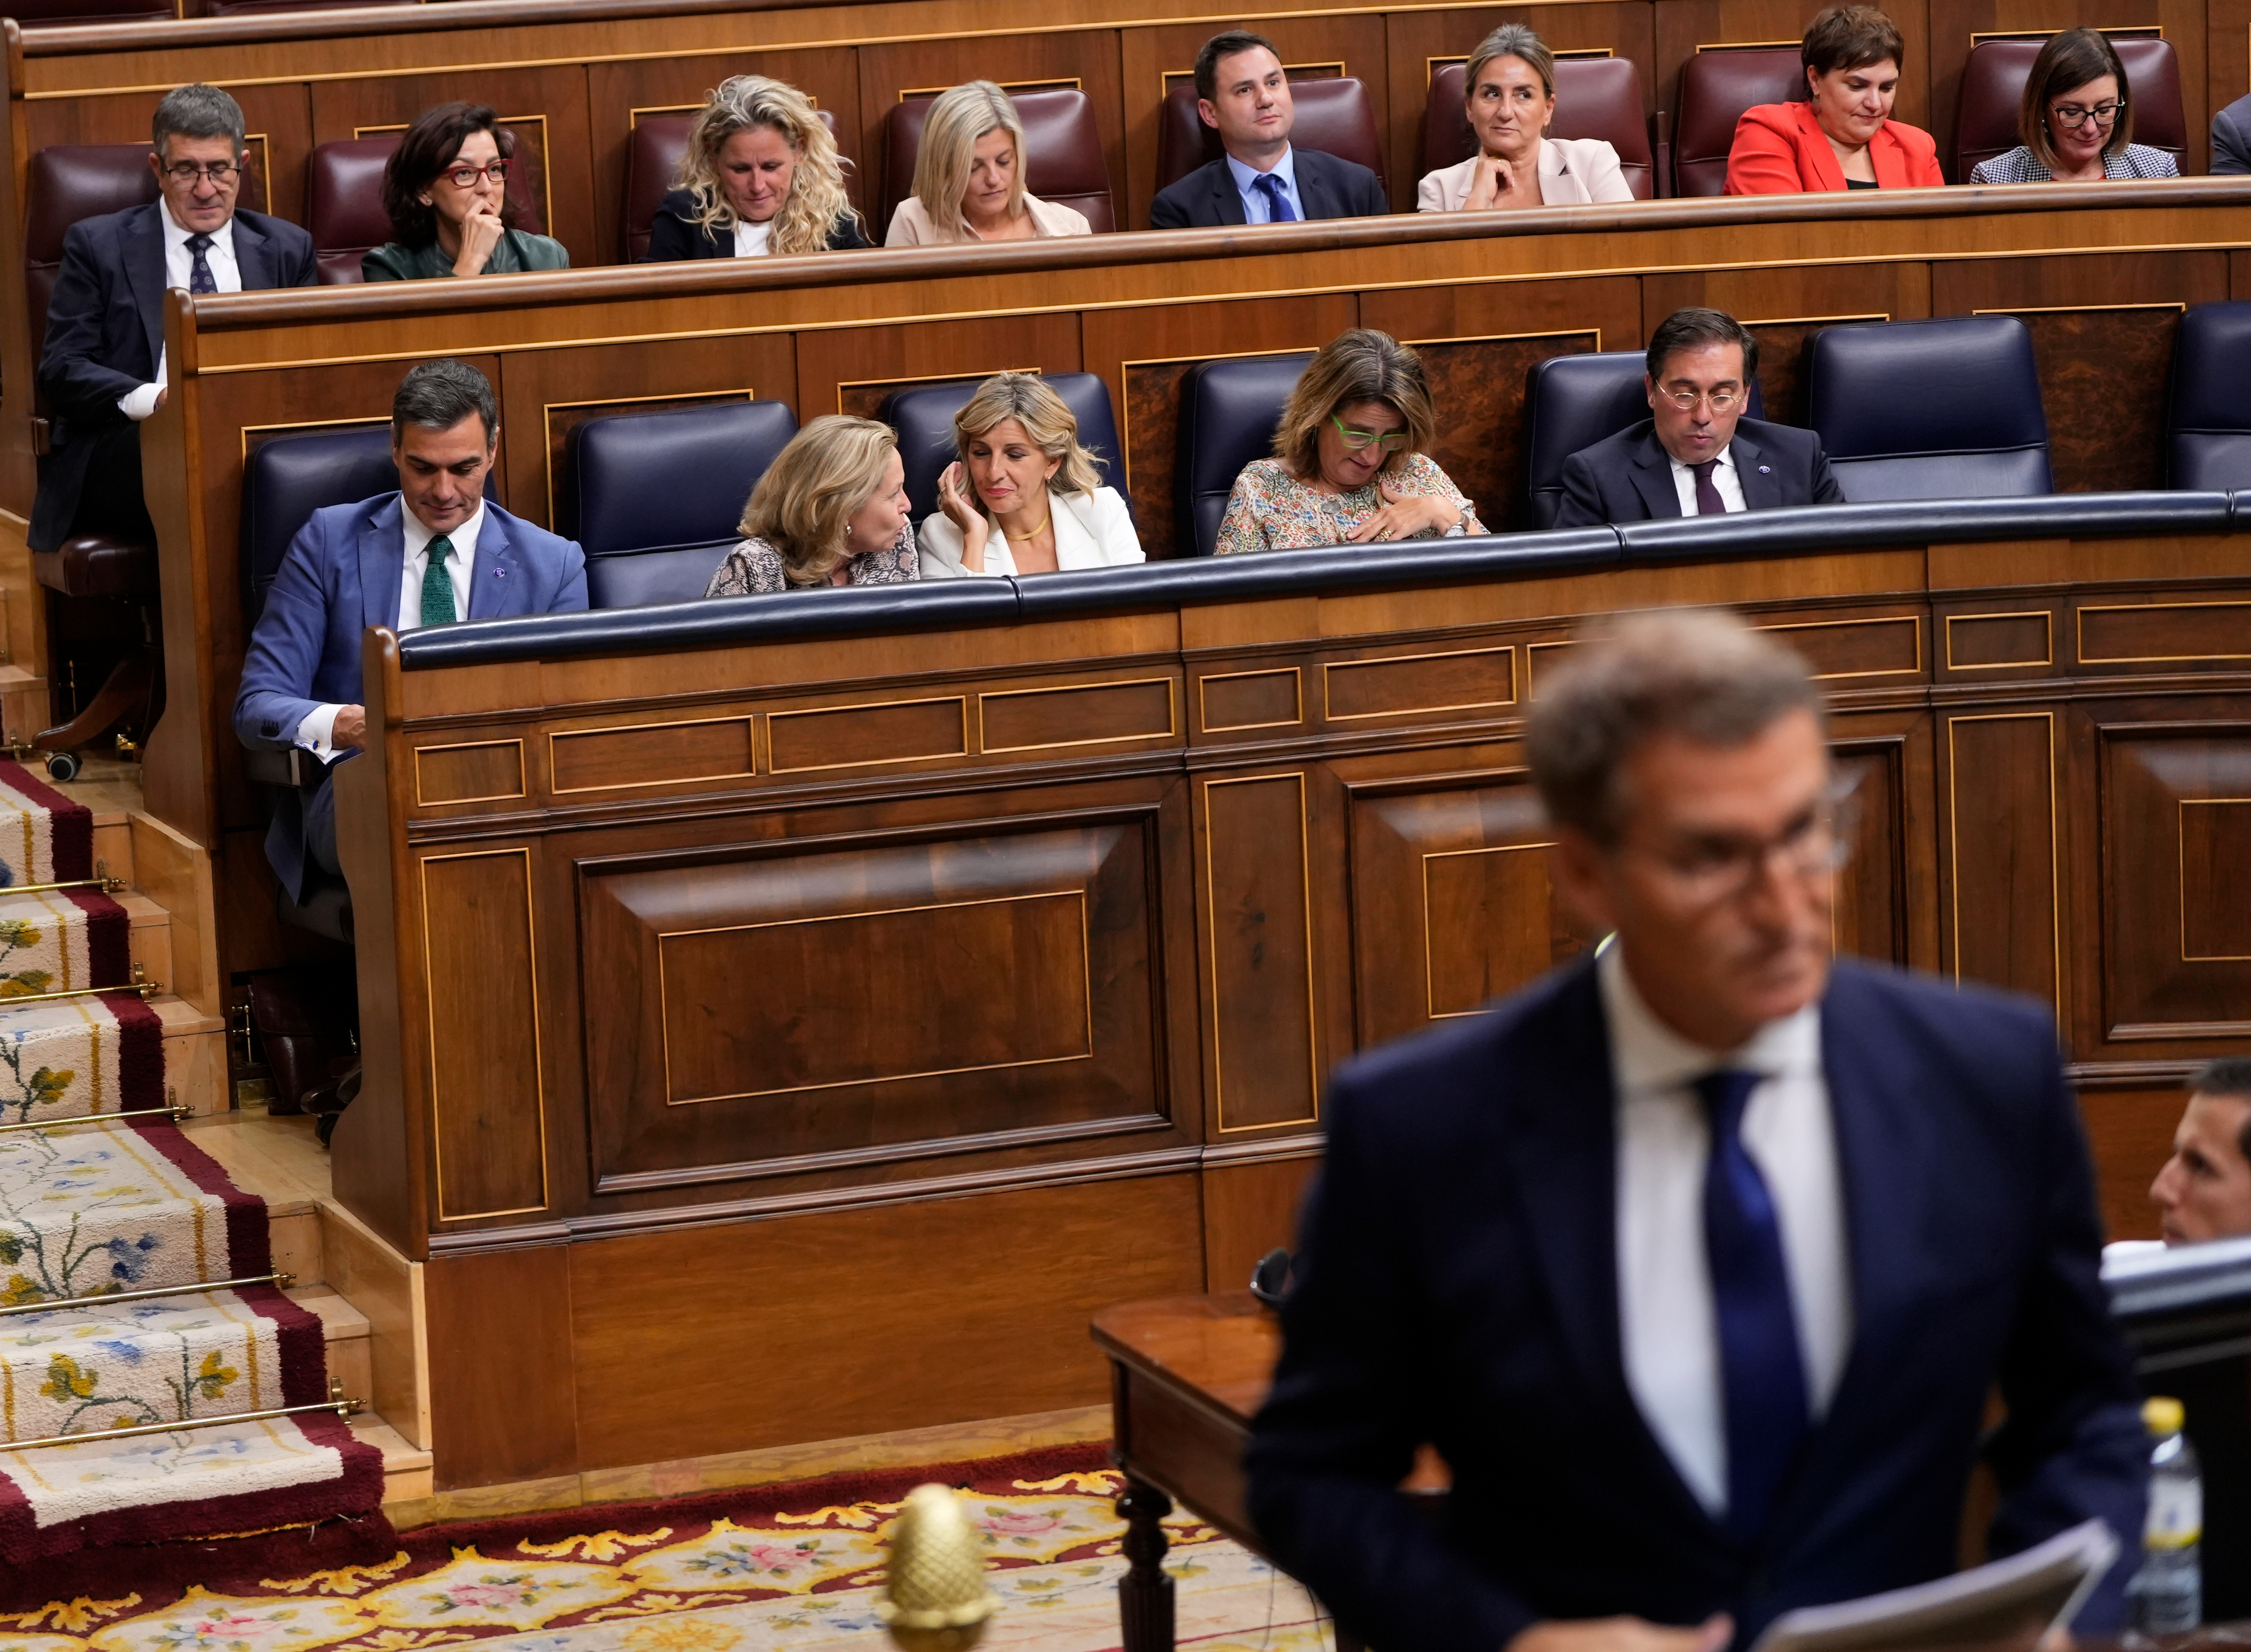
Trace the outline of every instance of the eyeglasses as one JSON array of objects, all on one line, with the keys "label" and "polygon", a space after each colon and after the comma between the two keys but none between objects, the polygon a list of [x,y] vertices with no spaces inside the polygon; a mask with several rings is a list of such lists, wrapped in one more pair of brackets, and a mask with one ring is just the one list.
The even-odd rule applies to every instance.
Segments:
[{"label": "eyeglasses", "polygon": [[2067,127],[2078,128],[2090,124],[2105,128],[2114,126],[2123,106],[2123,100],[2114,100],[2088,108],[2069,103],[2054,106],[2051,111],[2052,118]]},{"label": "eyeglasses", "polygon": [[1382,434],[1348,428],[1333,413],[1330,418],[1346,448],[1352,451],[1361,451],[1372,446],[1379,446],[1386,453],[1397,453],[1407,447],[1410,434],[1404,431]]},{"label": "eyeglasses", "polygon": [[1745,399],[1743,392],[1734,388],[1722,388],[1707,392],[1687,387],[1665,387],[1659,392],[1683,412],[1693,411],[1700,403],[1707,401],[1714,414],[1724,414]]},{"label": "eyeglasses", "polygon": [[1830,786],[1818,808],[1771,839],[1760,841],[1720,836],[1690,836],[1664,850],[1644,848],[1638,850],[1664,870],[1686,900],[1697,906],[1713,906],[1738,899],[1759,885],[1770,864],[1784,877],[1810,879],[1832,873],[1848,863],[1859,815],[1854,781],[1840,781]]},{"label": "eyeglasses", "polygon": [[473,188],[481,176],[496,184],[504,183],[509,170],[509,162],[505,158],[496,158],[481,168],[468,165],[454,166],[444,174],[456,188],[464,189]]},{"label": "eyeglasses", "polygon": [[218,162],[202,165],[184,162],[163,167],[166,175],[176,183],[184,186],[190,185],[199,180],[207,180],[215,184],[223,187],[237,180],[246,169],[232,162]]}]

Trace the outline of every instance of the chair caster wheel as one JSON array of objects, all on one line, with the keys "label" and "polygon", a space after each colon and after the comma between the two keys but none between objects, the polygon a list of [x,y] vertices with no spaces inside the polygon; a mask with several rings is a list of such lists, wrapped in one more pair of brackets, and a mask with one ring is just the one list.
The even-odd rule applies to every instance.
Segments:
[{"label": "chair caster wheel", "polygon": [[46,759],[45,767],[51,778],[59,781],[71,781],[78,776],[83,764],[78,753],[69,752],[59,752],[50,754]]}]

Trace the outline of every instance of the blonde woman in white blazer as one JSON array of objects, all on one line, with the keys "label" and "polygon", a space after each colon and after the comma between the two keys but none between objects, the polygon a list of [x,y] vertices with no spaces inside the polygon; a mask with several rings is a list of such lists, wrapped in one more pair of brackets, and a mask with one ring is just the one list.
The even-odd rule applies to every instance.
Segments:
[{"label": "blonde woman in white blazer", "polygon": [[1034,374],[1005,372],[986,380],[954,420],[959,458],[939,478],[941,510],[925,518],[919,538],[922,578],[994,577],[1124,565],[1146,559],[1123,498],[1101,482],[1093,455],[1078,443],[1075,419],[1061,399]]},{"label": "blonde woman in white blazer", "polygon": [[1417,207],[1420,212],[1473,211],[1630,201],[1634,198],[1611,143],[1597,139],[1556,140],[1545,135],[1555,108],[1554,56],[1533,31],[1522,24],[1505,24],[1487,35],[1465,68],[1465,113],[1481,151],[1456,165],[1430,171],[1419,181]]}]

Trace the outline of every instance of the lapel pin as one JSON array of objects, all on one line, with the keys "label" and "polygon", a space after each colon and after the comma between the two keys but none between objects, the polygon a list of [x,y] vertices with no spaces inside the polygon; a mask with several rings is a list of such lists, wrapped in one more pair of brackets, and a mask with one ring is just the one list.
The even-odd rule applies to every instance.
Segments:
[{"label": "lapel pin", "polygon": [[1759,474],[1765,475],[1771,474],[1771,469],[1770,466],[1761,464],[1758,468]]}]

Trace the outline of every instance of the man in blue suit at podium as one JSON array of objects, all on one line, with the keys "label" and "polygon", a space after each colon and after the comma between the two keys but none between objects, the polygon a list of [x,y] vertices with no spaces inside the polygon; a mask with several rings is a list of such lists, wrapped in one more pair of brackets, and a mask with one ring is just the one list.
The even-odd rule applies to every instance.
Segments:
[{"label": "man in blue suit at podium", "polygon": [[[382,626],[401,633],[420,626],[586,609],[588,600],[581,547],[514,517],[483,497],[484,482],[497,455],[498,407],[491,385],[481,372],[461,362],[439,359],[410,369],[394,397],[391,446],[401,491],[316,510],[296,536],[268,593],[248,649],[232,721],[246,745],[304,748],[330,764],[362,748],[367,738],[360,647],[365,628]],[[302,899],[308,862],[338,877],[332,783],[326,781],[275,815],[267,838],[267,857],[294,898]]]},{"label": "man in blue suit at podium", "polygon": [[[1555,836],[1558,885],[1612,942],[1481,1015],[1366,1054],[1336,1074],[1327,1109],[1327,1158],[1306,1212],[1278,1374],[1250,1448],[1250,1514],[1275,1559],[1375,1647],[1446,1652],[1706,1652],[1749,1642],[1782,1612],[1919,1583],[1954,1571],[1965,1492],[1996,1386],[2008,1418],[1984,1448],[2001,1491],[1990,1548],[2006,1554],[2098,1516],[2138,1555],[2148,1461],[2135,1381],[2098,1280],[2100,1232],[2088,1156],[2047,1006],[1831,958],[1833,880],[1846,845],[1818,698],[1797,656],[1727,615],[1671,613],[1627,621],[1542,683],[1526,743]],[[1453,1470],[1443,1523],[1432,1524],[1396,1489],[1426,1442]],[[2128,1560],[2104,1582],[2079,1627],[2116,1627]]]}]

